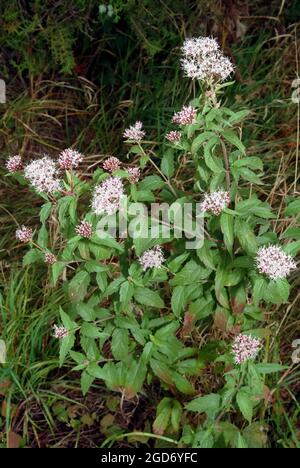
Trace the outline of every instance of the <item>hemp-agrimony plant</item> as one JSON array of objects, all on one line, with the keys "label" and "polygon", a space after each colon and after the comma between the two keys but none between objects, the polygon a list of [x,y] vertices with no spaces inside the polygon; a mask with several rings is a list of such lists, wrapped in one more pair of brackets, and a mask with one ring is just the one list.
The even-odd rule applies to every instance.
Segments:
[{"label": "hemp-agrimony plant", "polygon": [[[20,155],[9,158],[7,170],[27,182],[44,200],[40,215],[41,226],[37,233],[25,225],[17,230],[16,237],[31,248],[24,258],[24,266],[38,262],[49,264],[52,285],[62,284],[65,296],[52,331],[60,344],[59,364],[74,362],[74,370],[81,371],[81,389],[85,394],[96,379],[101,379],[109,389],[129,399],[144,391],[149,392],[153,382],[159,382],[164,396],[158,405],[153,430],[158,434],[174,434],[181,444],[202,447],[224,446],[243,447],[264,443],[262,420],[267,403],[266,374],[285,370],[283,365],[267,362],[271,330],[266,319],[272,304],[287,303],[290,287],[287,278],[296,267],[294,257],[299,249],[299,242],[287,242],[286,239],[299,239],[299,229],[283,232],[280,240],[272,229],[272,220],[276,217],[268,203],[258,198],[255,187],[262,184],[263,164],[259,157],[248,154],[242,140],[242,120],[250,113],[246,110],[234,112],[223,104],[223,93],[232,82],[223,83],[233,72],[233,66],[214,39],[201,37],[186,40],[182,48],[182,66],[187,77],[195,81],[199,95],[173,116],[174,128],[166,133],[164,142],[156,148],[146,141],[142,122],[137,122],[124,131],[130,164],[112,156],[95,170],[91,179],[80,175],[80,165],[84,157],[73,149],[64,150],[55,161],[46,155],[23,166]],[[183,410],[187,417],[193,412],[206,414],[199,427],[187,424],[181,429]],[[192,208],[190,228],[178,226],[178,214],[187,205]],[[196,248],[187,248],[187,239],[192,235],[197,238]],[[116,232],[102,229],[104,225],[111,227],[115,222]],[[207,383],[207,372],[213,384],[211,389]],[[287,213],[294,214],[292,201]],[[166,216],[160,218],[162,203]]]}]

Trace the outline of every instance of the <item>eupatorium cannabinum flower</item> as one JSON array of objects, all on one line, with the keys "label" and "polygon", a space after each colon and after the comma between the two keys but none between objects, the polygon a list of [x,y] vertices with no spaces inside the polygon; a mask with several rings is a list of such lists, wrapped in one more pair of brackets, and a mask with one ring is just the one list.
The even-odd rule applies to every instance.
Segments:
[{"label": "eupatorium cannabinum flower", "polygon": [[133,184],[137,183],[139,181],[140,177],[140,169],[136,167],[134,168],[128,168],[127,170],[130,175],[129,180],[130,183]]},{"label": "eupatorium cannabinum flower", "polygon": [[142,256],[139,259],[139,261],[144,271],[145,271],[150,268],[160,268],[163,264],[165,260],[162,250],[160,246],[155,246],[155,247],[144,252]]},{"label": "eupatorium cannabinum flower", "polygon": [[98,215],[103,214],[112,214],[116,212],[119,208],[121,199],[124,194],[123,184],[120,178],[116,177],[110,177],[103,182],[95,188],[93,195],[92,202],[92,209],[94,213]]},{"label": "eupatorium cannabinum flower", "polygon": [[260,273],[265,274],[270,278],[274,280],[287,277],[292,270],[296,269],[296,264],[292,257],[286,254],[280,246],[271,246],[267,247],[261,247],[258,251],[256,259],[257,268]]},{"label": "eupatorium cannabinum flower", "polygon": [[251,335],[239,334],[234,340],[232,347],[232,352],[234,356],[234,360],[236,364],[240,364],[250,359],[254,359],[257,355],[261,348],[262,344],[261,340],[253,337]]},{"label": "eupatorium cannabinum flower", "polygon": [[121,165],[121,161],[117,158],[113,156],[104,161],[103,165],[103,169],[109,172],[114,172],[120,169]]},{"label": "eupatorium cannabinum flower", "polygon": [[69,333],[67,329],[63,326],[57,326],[56,323],[53,327],[53,336],[58,339],[62,339],[68,336]]},{"label": "eupatorium cannabinum flower", "polygon": [[197,38],[191,38],[186,40],[183,45],[182,50],[183,57],[181,61],[182,67],[186,76],[193,79],[204,80],[211,80],[224,81],[233,71],[233,66],[229,58],[224,55],[220,49],[219,45],[215,39],[207,37],[199,37]]},{"label": "eupatorium cannabinum flower", "polygon": [[143,139],[145,135],[145,131],[142,130],[142,126],[143,126],[142,122],[138,121],[135,124],[124,130],[123,137],[127,140],[133,141],[135,142],[139,142]]},{"label": "eupatorium cannabinum flower", "polygon": [[76,150],[74,150],[70,148],[63,150],[60,154],[58,158],[58,164],[61,169],[68,170],[75,168],[77,168],[79,164],[83,161],[84,156]]},{"label": "eupatorium cannabinum flower", "polygon": [[22,159],[20,155],[16,155],[8,158],[8,159],[6,162],[6,166],[7,170],[11,173],[14,173],[22,169],[23,168]]},{"label": "eupatorium cannabinum flower", "polygon": [[25,176],[33,187],[33,188],[39,192],[53,193],[60,190],[60,180],[58,177],[58,170],[56,165],[54,161],[48,156],[44,156],[43,158],[33,161],[25,167],[24,174]]},{"label": "eupatorium cannabinum flower", "polygon": [[53,265],[57,260],[54,254],[50,253],[46,253],[44,257],[45,264],[46,263],[50,265]]},{"label": "eupatorium cannabinum flower", "polygon": [[19,230],[18,228],[15,234],[16,238],[22,242],[23,243],[28,243],[32,238],[33,233],[32,229],[23,225]]},{"label": "eupatorium cannabinum flower", "polygon": [[180,142],[181,138],[181,132],[177,131],[171,131],[165,135],[165,138],[169,141],[175,143],[176,143]]},{"label": "eupatorium cannabinum flower", "polygon": [[91,238],[92,234],[92,224],[84,220],[82,222],[75,227],[75,232],[80,236],[86,238]]},{"label": "eupatorium cannabinum flower", "polygon": [[206,212],[210,212],[214,214],[214,215],[218,215],[228,206],[230,202],[230,198],[229,193],[222,190],[217,191],[210,194],[205,194],[204,197],[203,201],[201,204],[201,211]]},{"label": "eupatorium cannabinum flower", "polygon": [[179,125],[187,125],[192,124],[195,120],[197,112],[197,111],[194,107],[190,106],[183,106],[183,107],[179,112],[175,113],[173,117],[172,122]]}]

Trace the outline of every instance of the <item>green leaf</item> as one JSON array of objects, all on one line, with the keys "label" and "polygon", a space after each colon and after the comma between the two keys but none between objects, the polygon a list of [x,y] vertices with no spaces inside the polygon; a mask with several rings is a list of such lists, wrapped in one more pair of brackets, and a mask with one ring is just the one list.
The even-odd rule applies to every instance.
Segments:
[{"label": "green leaf", "polygon": [[40,211],[40,220],[43,225],[46,221],[47,221],[49,217],[51,212],[52,206],[51,202],[46,202],[42,207]]},{"label": "green leaf", "polygon": [[193,385],[189,382],[187,378],[180,374],[176,372],[172,372],[172,379],[176,387],[180,392],[185,394],[188,395],[194,395],[195,393],[195,389]]},{"label": "green leaf", "polygon": [[253,413],[253,406],[250,393],[242,388],[237,392],[236,398],[237,404],[241,412],[246,420],[250,423],[252,419]]},{"label": "green leaf", "polygon": [[126,281],[125,282],[121,284],[120,291],[120,299],[121,303],[125,306],[127,306],[131,299],[132,299],[134,291],[134,286],[132,282]]},{"label": "green leaf", "polygon": [[31,249],[31,250],[27,252],[23,258],[23,266],[26,266],[35,263],[44,261],[43,260],[43,254],[37,249]]},{"label": "green leaf", "polygon": [[52,265],[51,269],[52,273],[52,277],[53,285],[55,286],[57,282],[65,267],[65,263],[63,262],[56,262]]},{"label": "green leaf", "polygon": [[212,418],[219,412],[221,399],[220,395],[213,393],[210,394],[196,398],[186,405],[186,409],[190,411],[201,413],[206,413],[208,417]]},{"label": "green leaf", "polygon": [[88,272],[84,271],[79,271],[73,278],[70,282],[69,285],[68,289],[69,295],[71,302],[76,302],[83,301],[84,298],[87,292],[87,289],[90,282],[90,276]]},{"label": "green leaf", "polygon": [[134,297],[137,302],[143,305],[147,306],[161,309],[165,307],[164,301],[161,298],[158,292],[157,291],[153,291],[147,288],[139,287],[137,287],[134,292]]},{"label": "green leaf", "polygon": [[227,248],[230,253],[232,250],[234,239],[234,228],[233,219],[232,215],[230,215],[226,213],[222,213],[220,219],[220,223],[222,232],[224,237],[224,241]]},{"label": "green leaf", "polygon": [[92,384],[95,379],[94,377],[90,375],[85,371],[83,371],[81,375],[81,381],[80,379],[81,384],[81,388],[83,395],[86,395],[90,388]]},{"label": "green leaf", "polygon": [[161,170],[164,175],[169,179],[173,176],[175,171],[174,164],[174,154],[172,150],[167,150],[169,151],[166,151],[162,159],[161,164]]},{"label": "green leaf", "polygon": [[233,145],[237,148],[244,154],[245,154],[245,148],[243,144],[240,140],[238,136],[232,131],[231,130],[227,130],[223,132],[222,135],[229,143]]},{"label": "green leaf", "polygon": [[171,301],[172,310],[175,316],[178,317],[180,316],[182,311],[183,311],[185,303],[185,288],[182,286],[178,286],[176,287],[175,287],[172,294]]},{"label": "green leaf", "polygon": [[244,221],[245,220],[239,220],[241,219],[237,218],[235,220],[235,230],[236,236],[237,236],[241,246],[245,252],[251,255],[255,255],[257,251],[257,243],[255,235],[249,224]]},{"label": "green leaf", "polygon": [[197,282],[200,282],[208,277],[210,273],[210,271],[202,267],[196,262],[193,260],[191,260],[181,269],[170,282],[170,286],[176,286],[193,284]]},{"label": "green leaf", "polygon": [[112,353],[115,359],[120,360],[125,360],[128,358],[129,348],[129,337],[128,330],[119,328],[116,328],[113,333],[112,336],[112,343],[111,345]]},{"label": "green leaf", "polygon": [[288,369],[288,366],[284,366],[277,363],[259,363],[254,365],[257,371],[261,374],[268,374],[272,373],[281,372]]},{"label": "green leaf", "polygon": [[81,334],[89,338],[98,338],[101,336],[99,331],[96,325],[92,324],[93,323],[84,322],[81,327]]},{"label": "green leaf", "polygon": [[285,215],[288,216],[298,216],[300,212],[300,198],[295,200],[294,200],[289,203],[285,210]]},{"label": "green leaf", "polygon": [[63,364],[67,355],[74,345],[75,339],[75,334],[71,332],[69,332],[69,333],[66,337],[61,339],[60,342],[59,362],[60,367],[62,367]]},{"label": "green leaf", "polygon": [[156,175],[152,175],[150,176],[146,176],[139,184],[139,190],[153,191],[164,187],[166,183],[165,182],[160,176]]},{"label": "green leaf", "polygon": [[162,409],[155,419],[153,425],[153,430],[155,434],[163,435],[167,428],[169,424],[171,416],[172,411],[172,407],[170,405]]},{"label": "green leaf", "polygon": [[267,287],[264,291],[264,299],[271,302],[275,304],[287,303],[289,297],[290,291],[290,286],[287,280],[285,279],[279,279],[275,281],[274,280],[270,281]]},{"label": "green leaf", "polygon": [[206,131],[197,136],[193,141],[191,148],[191,150],[192,154],[193,154],[197,153],[199,149],[203,144],[206,141],[213,137],[215,137],[215,134],[212,132]]}]

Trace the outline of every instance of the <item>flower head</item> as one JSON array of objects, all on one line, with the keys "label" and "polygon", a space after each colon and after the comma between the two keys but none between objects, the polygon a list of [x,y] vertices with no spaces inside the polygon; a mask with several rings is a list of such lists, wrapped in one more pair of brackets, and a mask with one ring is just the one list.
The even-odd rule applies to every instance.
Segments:
[{"label": "flower head", "polygon": [[197,112],[197,111],[194,107],[190,106],[183,106],[181,110],[179,112],[175,113],[173,117],[172,122],[179,125],[187,125],[192,124],[195,120]]},{"label": "flower head", "polygon": [[161,267],[165,260],[162,250],[160,246],[155,246],[155,247],[144,252],[142,256],[139,259],[139,261],[144,271],[145,271],[150,268],[161,268]]},{"label": "flower head", "polygon": [[181,61],[182,67],[186,76],[193,79],[204,80],[211,80],[224,81],[234,70],[233,65],[228,57],[223,54],[219,47],[219,45],[215,39],[207,37],[199,37],[197,38],[191,38],[186,40],[183,45],[182,50],[183,57]]},{"label": "flower head", "polygon": [[205,194],[203,200],[201,204],[201,211],[206,212],[210,212],[214,214],[214,215],[218,215],[229,205],[230,201],[230,197],[229,193],[222,190],[217,191],[210,194]]},{"label": "flower head", "polygon": [[22,169],[23,168],[22,159],[20,155],[16,155],[8,158],[8,159],[6,162],[6,166],[7,170],[11,173],[14,173]]},{"label": "flower head", "polygon": [[142,126],[143,126],[142,122],[138,121],[135,124],[124,130],[123,136],[126,140],[130,140],[135,142],[139,142],[143,139],[145,135],[145,131],[142,130]]},{"label": "flower head", "polygon": [[177,131],[169,131],[165,136],[165,138],[169,141],[173,143],[177,143],[180,142],[181,138],[181,132]]},{"label": "flower head", "polygon": [[18,228],[15,234],[16,238],[23,243],[28,243],[32,239],[33,233],[32,229],[23,225],[19,230]]},{"label": "flower head", "polygon": [[24,174],[29,181],[33,188],[39,192],[53,193],[60,190],[60,180],[58,177],[58,170],[56,165],[54,161],[48,156],[44,156],[43,158],[33,161],[25,167]]},{"label": "flower head", "polygon": [[94,191],[92,201],[92,209],[94,213],[98,215],[103,214],[112,214],[116,212],[119,208],[121,199],[124,194],[124,190],[122,180],[117,177],[110,177],[97,186]]},{"label": "flower head", "polygon": [[130,175],[129,180],[130,183],[133,184],[137,183],[139,181],[141,173],[140,174],[140,169],[137,167],[133,167],[135,168],[128,168],[127,171],[129,174]]},{"label": "flower head", "polygon": [[53,327],[53,336],[58,339],[62,339],[68,336],[69,333],[67,329],[63,326],[57,326],[56,323]]},{"label": "flower head", "polygon": [[54,254],[50,253],[46,253],[44,257],[45,264],[46,263],[50,265],[53,265],[57,260]]},{"label": "flower head", "polygon": [[120,169],[121,165],[121,161],[117,158],[113,156],[104,161],[103,165],[103,169],[109,172],[114,172]]},{"label": "flower head", "polygon": [[70,148],[63,150],[60,154],[58,158],[58,164],[61,169],[68,170],[75,168],[77,168],[79,164],[83,161],[84,156],[76,150],[74,150]]},{"label": "flower head", "polygon": [[253,337],[251,335],[239,334],[234,340],[232,346],[232,352],[234,356],[234,360],[236,364],[240,364],[250,359],[254,359],[257,355],[261,348],[262,344],[261,340]]},{"label": "flower head", "polygon": [[270,278],[274,280],[287,277],[291,271],[296,269],[296,264],[292,257],[286,254],[280,246],[275,246],[274,245],[267,247],[261,247],[258,251],[256,258],[256,262],[259,273],[266,274]]},{"label": "flower head", "polygon": [[92,225],[92,224],[84,220],[82,222],[75,227],[75,232],[80,236],[86,238],[91,238],[92,234],[93,234]]}]

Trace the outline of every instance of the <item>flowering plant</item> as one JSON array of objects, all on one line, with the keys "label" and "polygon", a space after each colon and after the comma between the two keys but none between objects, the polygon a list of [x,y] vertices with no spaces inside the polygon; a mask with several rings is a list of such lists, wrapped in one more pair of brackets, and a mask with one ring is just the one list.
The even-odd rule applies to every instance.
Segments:
[{"label": "flowering plant", "polygon": [[[252,446],[254,435],[263,445],[265,435],[261,418],[268,403],[265,375],[286,369],[280,363],[266,363],[271,331],[265,311],[272,304],[287,303],[290,290],[288,277],[296,268],[294,257],[300,249],[299,240],[286,243],[285,239],[299,239],[299,230],[285,230],[279,240],[271,226],[276,217],[268,203],[258,198],[254,188],[262,183],[263,165],[260,157],[248,155],[242,141],[242,122],[249,113],[246,109],[235,113],[223,104],[222,94],[230,82],[223,83],[233,72],[233,64],[223,54],[215,40],[210,38],[187,39],[182,48],[182,66],[186,76],[199,82],[201,94],[173,115],[174,128],[166,133],[166,138],[155,154],[150,144],[146,142],[142,122],[136,122],[122,134],[129,146],[130,167],[114,156],[107,159],[92,175],[92,180],[84,178],[78,170],[85,157],[73,149],[65,149],[55,161],[46,155],[25,165],[19,155],[8,159],[7,168],[10,173],[23,172],[23,177],[44,200],[40,215],[41,226],[37,234],[29,227],[23,226],[16,231],[18,241],[31,245],[24,259],[24,266],[41,261],[49,265],[53,287],[61,281],[65,295],[53,333],[60,343],[60,365],[71,359],[75,370],[81,372],[82,391],[86,394],[95,379],[102,379],[109,389],[129,400],[158,381],[165,395],[159,403],[153,429],[156,434],[174,433],[183,445],[206,447],[222,445],[237,447]],[[192,206],[190,227],[178,236],[178,212],[186,203]],[[199,425],[187,424],[179,435],[183,412],[205,414]],[[153,207],[158,202],[166,207],[167,220],[162,220]],[[186,239],[191,232],[198,239],[193,248],[187,248]],[[118,233],[102,229],[117,219]],[[214,376],[213,392],[205,383],[207,375]],[[293,215],[293,201],[286,212]]]}]

